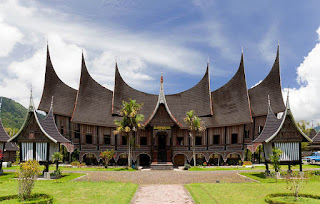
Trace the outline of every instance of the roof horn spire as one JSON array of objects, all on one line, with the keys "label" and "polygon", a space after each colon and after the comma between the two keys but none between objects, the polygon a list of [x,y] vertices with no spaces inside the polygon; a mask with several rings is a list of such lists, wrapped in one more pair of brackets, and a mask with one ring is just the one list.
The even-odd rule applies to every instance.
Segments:
[{"label": "roof horn spire", "polygon": [[31,83],[30,94],[30,98],[29,111],[33,111],[34,110],[33,97],[33,92],[32,85]]},{"label": "roof horn spire", "polygon": [[268,94],[268,105],[271,106],[270,97]]},{"label": "roof horn spire", "polygon": [[160,83],[163,84],[163,72],[162,70],[161,75]]}]

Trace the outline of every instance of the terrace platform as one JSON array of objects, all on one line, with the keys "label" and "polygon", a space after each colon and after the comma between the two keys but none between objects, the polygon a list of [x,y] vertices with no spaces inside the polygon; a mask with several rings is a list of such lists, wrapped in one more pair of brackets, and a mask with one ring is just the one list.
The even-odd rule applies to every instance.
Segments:
[{"label": "terrace platform", "polygon": [[152,170],[173,170],[173,163],[171,162],[152,162],[151,167],[150,165],[151,169]]}]

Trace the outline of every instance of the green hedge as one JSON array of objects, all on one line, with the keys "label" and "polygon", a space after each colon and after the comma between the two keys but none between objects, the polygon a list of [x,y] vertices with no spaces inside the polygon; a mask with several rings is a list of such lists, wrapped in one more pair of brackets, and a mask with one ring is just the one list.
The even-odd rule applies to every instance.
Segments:
[{"label": "green hedge", "polygon": [[[294,194],[290,193],[274,193],[276,194],[271,194],[267,195],[265,200],[267,203],[274,204],[288,204],[288,202],[282,201],[276,201],[272,200],[272,198],[277,197],[281,197],[290,196],[294,197]],[[320,196],[308,194],[299,194],[299,197],[310,198],[316,199],[320,199]]]},{"label": "green hedge", "polygon": [[[32,194],[29,201],[24,201],[20,203],[29,204],[49,204],[53,203],[53,197],[49,195],[45,194]],[[18,195],[11,195],[7,196],[1,196],[0,198],[0,202],[3,201],[7,200],[18,199]]]}]

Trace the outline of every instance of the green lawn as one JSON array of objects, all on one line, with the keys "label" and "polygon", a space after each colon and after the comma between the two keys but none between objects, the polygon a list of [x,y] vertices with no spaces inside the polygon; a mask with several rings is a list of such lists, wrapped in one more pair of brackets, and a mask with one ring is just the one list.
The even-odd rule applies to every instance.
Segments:
[{"label": "green lawn", "polygon": [[[247,176],[261,182],[247,183],[231,183],[209,184],[190,184],[186,185],[186,187],[192,196],[196,203],[265,203],[264,200],[267,194],[276,193],[291,193],[287,188],[286,182],[282,180],[276,183],[274,179],[265,179],[262,172],[250,172],[248,173],[240,173],[243,175]],[[316,176],[304,184],[302,188],[301,193],[305,193],[309,194],[320,195],[319,189],[320,189],[320,176]],[[320,200],[316,200],[315,203],[320,203]]]},{"label": "green lawn", "polygon": [[[56,181],[37,181],[34,188],[33,193],[44,193],[53,196],[55,203],[130,203],[131,200],[138,186],[137,184],[128,183],[110,182],[82,182],[78,181],[72,182],[72,180],[85,174],[73,173],[68,173],[62,178]],[[14,172],[10,172],[0,177],[0,195],[2,196],[9,195],[17,194],[18,184],[17,180],[13,179],[15,176]]]},{"label": "green lawn", "polygon": [[[248,168],[240,166],[236,167],[237,166],[227,167],[223,167],[215,166],[213,167],[192,167],[188,170],[191,171],[215,171],[232,170],[266,170],[265,166],[256,166],[252,169],[253,168]],[[303,169],[314,169],[319,168],[320,170],[320,166],[317,165],[303,164]],[[287,170],[288,168],[288,166],[286,165],[282,165],[281,168],[283,170]],[[296,166],[291,166],[291,169],[299,169],[299,165],[294,165]],[[269,169],[272,169],[272,165],[269,165]]]},{"label": "green lawn", "polygon": [[[136,170],[131,168],[127,169],[124,167],[111,167],[107,168],[101,167],[83,167],[79,168],[77,167],[75,168],[71,167],[67,167],[59,166],[59,168],[63,171],[134,171]],[[16,170],[20,167],[18,166],[11,166],[13,167],[2,168],[5,170]],[[56,167],[54,166],[56,165],[53,165],[49,166],[49,168],[50,172],[51,170],[54,171]],[[41,166],[41,170],[45,169],[44,168],[44,166]]]}]

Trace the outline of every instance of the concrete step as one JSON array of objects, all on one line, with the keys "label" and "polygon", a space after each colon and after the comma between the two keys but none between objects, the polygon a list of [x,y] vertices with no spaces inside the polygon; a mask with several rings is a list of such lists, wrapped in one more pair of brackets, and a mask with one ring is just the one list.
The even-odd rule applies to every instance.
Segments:
[{"label": "concrete step", "polygon": [[173,163],[171,162],[152,162],[151,167],[150,165],[151,170],[173,170]]}]

